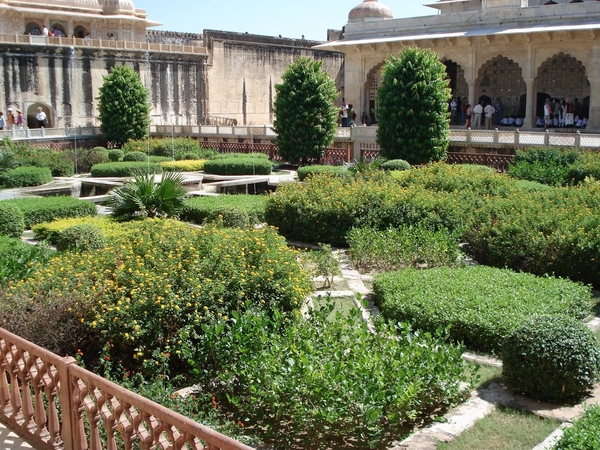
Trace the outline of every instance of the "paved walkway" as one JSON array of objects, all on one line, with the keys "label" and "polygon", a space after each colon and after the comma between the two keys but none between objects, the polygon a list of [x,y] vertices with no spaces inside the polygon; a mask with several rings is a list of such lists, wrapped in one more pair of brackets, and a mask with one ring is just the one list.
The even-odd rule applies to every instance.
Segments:
[{"label": "paved walkway", "polygon": [[7,428],[0,422],[0,449],[4,450],[23,449],[32,449],[33,447],[24,441],[20,438],[14,433]]}]

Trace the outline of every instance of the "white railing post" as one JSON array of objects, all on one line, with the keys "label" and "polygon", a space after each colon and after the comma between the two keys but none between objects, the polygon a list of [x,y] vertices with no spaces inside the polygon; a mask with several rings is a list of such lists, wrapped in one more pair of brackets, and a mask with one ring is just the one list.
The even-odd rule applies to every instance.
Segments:
[{"label": "white railing post", "polygon": [[31,138],[31,130],[28,128],[25,129],[26,138],[29,138],[27,139]]},{"label": "white railing post", "polygon": [[575,147],[578,149],[580,149],[581,145],[581,134],[579,130],[577,130],[575,134]]},{"label": "white railing post", "polygon": [[544,134],[544,145],[547,146],[549,145],[550,141],[550,134],[548,129],[547,128]]},{"label": "white railing post", "polygon": [[45,127],[42,127],[41,130],[41,137],[45,137],[46,136],[46,132]]},{"label": "white railing post", "polygon": [[515,130],[514,137],[514,143],[515,145],[519,145],[520,139],[520,130],[518,128]]},{"label": "white railing post", "polygon": [[467,127],[466,138],[466,143],[470,144],[472,141],[472,131],[470,127],[468,129]]},{"label": "white railing post", "polygon": [[494,129],[493,142],[494,144],[498,144],[499,142],[499,132],[498,128],[496,128]]}]

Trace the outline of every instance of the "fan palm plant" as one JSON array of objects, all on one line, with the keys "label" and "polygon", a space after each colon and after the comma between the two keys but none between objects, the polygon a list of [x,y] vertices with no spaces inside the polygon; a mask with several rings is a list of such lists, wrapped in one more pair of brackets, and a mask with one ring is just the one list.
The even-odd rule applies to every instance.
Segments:
[{"label": "fan palm plant", "polygon": [[153,174],[136,174],[134,180],[126,182],[123,186],[112,191],[106,204],[113,208],[112,217],[120,221],[125,221],[137,219],[167,217],[177,217],[183,210],[186,192],[182,185],[183,177],[179,172],[169,172],[162,175],[162,179],[157,183]]}]

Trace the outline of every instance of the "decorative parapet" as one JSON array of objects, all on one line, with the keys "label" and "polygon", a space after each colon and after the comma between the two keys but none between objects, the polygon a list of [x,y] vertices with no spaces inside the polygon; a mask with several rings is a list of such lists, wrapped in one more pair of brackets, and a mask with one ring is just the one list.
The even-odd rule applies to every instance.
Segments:
[{"label": "decorative parapet", "polygon": [[117,441],[123,442],[126,448],[156,449],[233,450],[253,450],[251,448],[134,393],[78,366],[72,357],[63,358],[0,328],[0,420],[37,448],[47,450],[117,449]]}]

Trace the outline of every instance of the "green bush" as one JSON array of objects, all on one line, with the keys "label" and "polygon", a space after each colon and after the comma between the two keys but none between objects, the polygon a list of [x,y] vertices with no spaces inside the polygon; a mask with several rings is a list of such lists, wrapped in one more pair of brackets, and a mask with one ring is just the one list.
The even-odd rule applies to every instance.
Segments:
[{"label": "green bush", "polygon": [[210,216],[212,216],[215,210],[219,210],[225,207],[230,207],[243,210],[248,214],[250,224],[255,224],[264,222],[265,208],[265,196],[253,195],[237,194],[239,195],[225,195],[205,197],[203,196],[190,198],[186,200],[184,210],[180,217],[183,220],[198,224],[202,224]]},{"label": "green bush", "polygon": [[170,162],[174,162],[173,158],[169,157],[157,156],[151,156],[147,159],[151,162],[149,163],[157,163]]},{"label": "green bush", "polygon": [[123,151],[118,149],[113,149],[115,150],[110,150],[108,154],[108,158],[110,162],[118,162],[122,160],[124,156],[124,152]]},{"label": "green bush", "polygon": [[350,229],[360,227],[371,227],[382,230],[392,227],[422,225],[434,231],[446,228],[452,233],[465,227],[471,215],[471,205],[462,197],[442,192],[435,192],[416,186],[406,189],[401,187],[394,179],[383,176],[367,179],[360,176],[356,178],[350,177],[316,177],[304,182],[278,186],[277,195],[268,197],[265,213],[265,218],[268,223],[279,228],[280,233],[290,239],[313,243],[322,242],[337,246],[346,246],[346,235]]},{"label": "green bush", "polygon": [[329,304],[317,310],[310,309],[306,318],[298,316],[289,319],[276,311],[234,313],[231,321],[214,323],[206,327],[202,342],[197,348],[196,367],[211,369],[202,378],[200,386],[215,393],[215,400],[222,412],[231,411],[266,442],[268,447],[325,449],[336,448],[340,442],[351,441],[356,448],[375,448],[389,436],[399,436],[406,425],[417,423],[434,412],[439,413],[463,398],[459,385],[464,379],[460,347],[447,344],[441,332],[432,334],[412,333],[407,325],[388,326],[381,324],[377,333],[370,333],[357,308],[346,317],[339,313],[330,318],[333,306]]},{"label": "green bush", "polygon": [[217,153],[212,149],[205,149],[201,147],[198,141],[190,138],[177,138],[175,139],[165,138],[163,139],[137,140],[131,140],[124,144],[122,148],[125,153],[136,151],[147,153],[154,156],[173,157],[174,154],[177,159],[183,159],[179,156],[189,153],[193,153],[202,159],[209,159]]},{"label": "green bush", "polygon": [[369,272],[374,271],[378,272],[402,269],[410,267],[417,268],[445,266],[455,266],[459,264],[458,258],[460,254],[457,238],[444,229],[437,231],[431,231],[421,226],[417,225],[413,227],[390,228],[382,231],[368,227],[352,229],[347,236],[347,240],[349,247],[349,256],[355,267],[363,271]]},{"label": "green bush", "polygon": [[268,155],[263,153],[252,152],[250,153],[217,153],[213,155],[210,159],[214,160],[217,159],[242,158],[261,159],[268,159]]},{"label": "green bush", "polygon": [[137,173],[149,171],[147,172],[157,174],[162,173],[162,166],[158,163],[152,163],[137,161],[128,161],[126,162],[115,162],[99,164],[92,167],[91,174],[94,177],[126,177],[135,175]]},{"label": "green bush", "polygon": [[53,176],[72,176],[74,173],[74,159],[71,150],[61,151],[53,150],[49,148],[39,148],[29,147],[25,145],[16,146],[16,156],[20,166],[27,166],[46,167],[50,169]]},{"label": "green bush", "polygon": [[310,178],[318,174],[325,174],[335,176],[347,176],[348,174],[346,167],[341,166],[319,165],[314,165],[312,166],[305,166],[298,168],[297,173],[298,177],[300,181],[304,181],[306,178]]},{"label": "green bush", "polygon": [[106,239],[101,229],[95,226],[88,224],[79,224],[67,228],[60,233],[58,238],[57,247],[57,251],[77,251],[79,252],[100,249],[104,247]]},{"label": "green bush", "polygon": [[243,209],[232,206],[221,206],[211,211],[206,219],[205,223],[214,223],[225,227],[238,228],[242,228],[248,226],[250,223],[250,219],[248,213]]},{"label": "green bush", "polygon": [[17,206],[2,201],[0,204],[0,235],[16,238],[20,238],[25,230],[25,222],[23,213]]},{"label": "green bush", "polygon": [[21,198],[3,201],[0,204],[4,203],[13,205],[17,207],[23,212],[25,221],[25,226],[28,230],[34,225],[45,222],[49,222],[61,218],[94,216],[98,213],[95,204],[89,201],[81,200],[71,197],[45,197],[43,198]]},{"label": "green bush", "polygon": [[580,153],[576,161],[569,168],[567,177],[570,184],[577,184],[583,182],[587,178],[592,178],[596,180],[600,180],[600,155],[595,151],[585,151]]},{"label": "green bush", "polygon": [[32,227],[36,239],[42,241],[46,241],[52,244],[57,244],[60,234],[66,229],[75,225],[88,224],[100,229],[107,239],[114,239],[115,237],[124,233],[123,228],[109,216],[88,216],[83,217],[60,219],[53,220],[52,222],[45,222],[37,224]]},{"label": "green bush", "polygon": [[183,154],[181,159],[184,160],[197,160],[202,159],[195,153],[186,153],[184,154]]},{"label": "green bush", "polygon": [[393,159],[395,160],[390,160],[383,162],[380,166],[381,169],[389,171],[402,171],[411,169],[411,165],[407,161],[400,159]]},{"label": "green bush", "polygon": [[264,158],[240,157],[232,157],[206,161],[204,165],[204,172],[208,174],[227,175],[270,175],[274,166],[269,160]]},{"label": "green bush", "polygon": [[108,152],[109,151],[102,147],[95,147],[92,149],[77,149],[77,167],[78,173],[89,173],[92,167],[97,164],[105,163],[109,161]]},{"label": "green bush", "polygon": [[0,235],[0,285],[3,286],[12,281],[13,282],[27,278],[46,263],[55,253],[49,249],[44,245],[31,245],[23,242],[19,239]]},{"label": "green bush", "polygon": [[597,339],[589,329],[573,318],[564,316],[539,316],[531,319],[515,328],[506,341],[502,353],[504,380],[509,387],[516,391],[530,396],[535,399],[559,403],[580,400],[593,386],[600,376],[600,350]]},{"label": "green bush", "polygon": [[394,321],[407,321],[423,331],[433,332],[440,327],[451,326],[450,333],[453,340],[463,342],[470,350],[499,353],[507,337],[519,326],[534,316],[540,314],[565,314],[580,320],[591,313],[591,291],[589,287],[567,280],[547,277],[543,278],[523,273],[516,273],[509,270],[478,266],[467,268],[439,268],[424,270],[409,269],[377,275],[374,280],[374,299],[384,317]]},{"label": "green bush", "polygon": [[34,167],[24,166],[8,170],[0,175],[0,185],[6,188],[14,188],[43,185],[52,181],[52,173],[50,169],[46,167]]},{"label": "green bush", "polygon": [[600,448],[600,405],[591,405],[586,410],[583,416],[573,421],[573,426],[565,429],[562,437],[553,448],[553,450],[594,450]]},{"label": "green bush", "polygon": [[147,161],[149,156],[142,152],[134,151],[135,152],[131,152],[124,154],[123,159],[123,161],[131,162],[132,161]]}]

